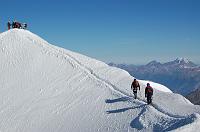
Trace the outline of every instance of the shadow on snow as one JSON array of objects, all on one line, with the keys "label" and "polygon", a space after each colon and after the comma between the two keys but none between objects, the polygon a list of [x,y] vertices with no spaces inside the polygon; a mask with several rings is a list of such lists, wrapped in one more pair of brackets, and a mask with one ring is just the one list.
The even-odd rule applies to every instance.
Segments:
[{"label": "shadow on snow", "polygon": [[109,110],[105,112],[109,113],[107,114],[118,113],[124,112],[131,109],[137,109],[142,107],[146,105],[144,104],[139,106],[134,107],[130,107],[119,109],[113,110]]},{"label": "shadow on snow", "polygon": [[108,99],[104,102],[109,103],[123,102],[130,100],[132,99],[129,97],[120,97],[122,98],[112,99]]},{"label": "shadow on snow", "polygon": [[[107,114],[112,114],[125,112],[129,110],[136,109],[140,109],[142,108],[141,112],[140,112],[136,118],[131,121],[130,125],[132,128],[136,128],[136,129],[140,130],[144,127],[143,126],[139,119],[142,114],[144,114],[145,110],[146,112],[146,107],[144,107],[148,104],[140,104],[140,105],[133,107],[128,107],[119,109],[111,110],[106,111]],[[128,97],[120,97],[122,98],[112,99],[108,99],[104,102],[108,103],[112,103],[123,102],[132,100],[132,98]]]},{"label": "shadow on snow", "polygon": [[[145,126],[144,125],[141,121],[141,117],[144,115],[147,110],[147,104],[141,104],[134,102],[138,105],[137,106],[131,107],[122,108],[113,110],[107,110],[106,113],[109,114],[113,114],[127,112],[125,111],[136,109],[141,109],[141,110],[137,116],[130,122],[130,127],[138,130],[142,130]],[[175,119],[170,121],[166,121],[169,127],[165,128],[160,124],[152,124],[153,126],[153,131],[158,132],[162,131],[166,131],[177,130],[175,129],[182,127],[180,126],[185,126],[185,125],[193,123],[194,121],[197,117],[195,115],[191,115],[187,117],[174,117]],[[119,97],[121,98],[112,99],[108,99],[104,101],[109,104],[109,103],[113,103],[122,102],[131,101],[132,103],[133,98],[127,97]]]}]

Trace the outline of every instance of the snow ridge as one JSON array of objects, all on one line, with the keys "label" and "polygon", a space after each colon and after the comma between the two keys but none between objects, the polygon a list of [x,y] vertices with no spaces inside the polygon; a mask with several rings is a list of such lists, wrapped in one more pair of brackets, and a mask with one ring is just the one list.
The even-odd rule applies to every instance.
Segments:
[{"label": "snow ridge", "polygon": [[[2,85],[0,89],[0,101],[2,104],[0,107],[0,131],[18,131],[23,132],[27,131],[34,132],[57,131],[61,132],[68,131],[172,131],[177,131],[194,130],[199,124],[199,119],[200,108],[193,105],[187,100],[183,96],[172,93],[169,89],[164,86],[151,82],[155,90],[152,107],[145,104],[144,90],[147,81],[139,80],[141,87],[139,94],[139,99],[134,100],[130,89],[130,85],[133,79],[126,71],[116,68],[111,67],[104,63],[83,55],[54,46],[45,41],[38,36],[28,31],[24,30],[14,29],[0,34],[0,70],[1,74],[0,81]],[[175,99],[177,102],[173,102]]]}]

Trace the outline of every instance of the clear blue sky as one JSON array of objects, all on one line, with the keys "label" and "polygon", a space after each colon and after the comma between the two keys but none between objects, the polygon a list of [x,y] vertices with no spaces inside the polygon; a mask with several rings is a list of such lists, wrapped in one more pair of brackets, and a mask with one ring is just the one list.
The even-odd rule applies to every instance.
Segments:
[{"label": "clear blue sky", "polygon": [[0,31],[2,32],[6,30],[6,21],[15,19],[22,22],[27,22],[30,31],[40,36],[52,44],[90,56],[102,61],[107,62],[141,64],[145,64],[152,60],[157,60],[163,62],[172,60],[178,57],[184,57],[189,59],[196,63],[200,64],[200,1],[196,0],[78,0],[26,0],[1,0],[0,9]]}]

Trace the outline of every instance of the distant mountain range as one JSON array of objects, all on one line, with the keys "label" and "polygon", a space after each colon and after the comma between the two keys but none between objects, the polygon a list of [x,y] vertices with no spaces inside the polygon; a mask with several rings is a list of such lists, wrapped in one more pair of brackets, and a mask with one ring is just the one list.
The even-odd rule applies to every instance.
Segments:
[{"label": "distant mountain range", "polygon": [[120,64],[109,63],[110,66],[114,66],[123,69],[127,71],[133,76],[137,77],[138,79],[142,79],[149,80],[160,83],[166,86],[172,90],[173,92],[181,94],[185,96],[189,94],[192,96],[191,94],[196,90],[200,89],[200,67],[189,60],[184,58],[178,58],[173,61],[168,62],[164,63],[161,63],[154,60],[145,65],[137,66],[136,65]]}]

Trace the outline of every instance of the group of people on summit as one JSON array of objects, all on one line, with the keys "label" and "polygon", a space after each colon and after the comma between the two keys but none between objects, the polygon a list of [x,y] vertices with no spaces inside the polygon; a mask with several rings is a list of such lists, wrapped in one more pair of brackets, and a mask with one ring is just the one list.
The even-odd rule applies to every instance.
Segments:
[{"label": "group of people on summit", "polygon": [[[152,103],[153,89],[150,85],[150,83],[147,83],[147,85],[145,89],[145,98],[147,98],[147,104],[151,104]],[[133,92],[135,100],[136,98],[137,100],[137,91],[140,90],[140,84],[139,83],[135,78],[131,85],[131,89]]]},{"label": "group of people on summit", "polygon": [[25,29],[27,28],[27,24],[26,23],[22,23],[18,22],[16,20],[11,23],[10,21],[8,21],[7,26],[8,26],[8,30],[12,29],[11,28],[12,26],[12,28]]}]

